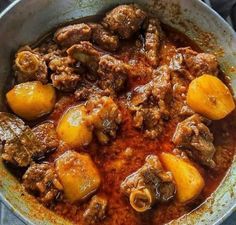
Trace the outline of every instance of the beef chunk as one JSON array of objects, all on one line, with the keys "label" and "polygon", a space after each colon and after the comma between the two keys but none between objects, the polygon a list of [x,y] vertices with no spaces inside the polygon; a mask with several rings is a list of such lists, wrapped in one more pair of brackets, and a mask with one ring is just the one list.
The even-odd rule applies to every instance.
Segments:
[{"label": "beef chunk", "polygon": [[89,100],[89,99],[97,96],[101,97],[104,96],[108,96],[110,95],[110,91],[106,89],[107,90],[103,90],[96,86],[90,83],[83,83],[85,84],[81,84],[81,85],[75,92],[75,98],[79,101],[84,101]]},{"label": "beef chunk", "polygon": [[53,165],[48,163],[43,163],[41,164],[32,164],[27,170],[23,176],[23,185],[27,191],[37,196],[40,201],[46,204],[50,203],[58,197],[63,188],[56,174],[56,173],[55,169]]},{"label": "beef chunk", "polygon": [[121,5],[108,12],[103,20],[103,23],[105,27],[106,27],[113,32],[119,35],[121,38],[126,39],[130,38],[132,35],[140,29],[143,22],[146,17],[146,13],[133,4],[129,5]]},{"label": "beef chunk", "polygon": [[131,193],[136,190],[148,189],[151,193],[153,198],[153,203],[157,202],[166,202],[170,200],[174,197],[175,193],[175,187],[172,176],[170,172],[164,172],[161,163],[158,158],[157,156],[153,155],[148,155],[145,160],[145,164],[139,169],[135,172],[127,177],[126,178],[121,184],[120,189],[121,187],[121,190],[125,195],[130,196]]},{"label": "beef chunk", "polygon": [[185,102],[185,105],[181,108],[180,112],[180,116],[184,117],[186,117],[184,118],[189,117],[195,114],[195,113]]},{"label": "beef chunk", "polygon": [[77,44],[81,41],[86,41],[90,40],[92,32],[90,27],[87,25],[83,23],[79,24],[71,25],[58,29],[56,32],[54,36],[54,40],[59,44],[64,47],[69,47],[75,44]]},{"label": "beef chunk", "polygon": [[156,19],[150,19],[149,22],[145,35],[145,48],[146,56],[151,66],[156,67],[158,64],[159,60],[158,51],[160,47],[160,36],[161,28],[158,20]]},{"label": "beef chunk", "polygon": [[50,61],[49,66],[49,67],[53,72],[51,76],[53,86],[62,91],[71,91],[75,89],[80,79],[80,77],[77,73],[73,65],[75,62],[74,60],[68,57],[55,57]]},{"label": "beef chunk", "polygon": [[90,225],[91,224],[96,224],[98,223],[105,218],[106,211],[107,205],[107,199],[103,197],[95,195],[91,200],[89,204],[87,209],[86,210],[83,215],[85,223]]},{"label": "beef chunk", "polygon": [[106,144],[110,141],[109,140],[116,137],[117,129],[118,131],[118,126],[121,122],[121,114],[119,109],[115,102],[110,97],[102,96],[104,97],[97,96],[93,98],[86,102],[86,110],[91,113],[89,113],[90,117],[90,121],[92,121],[94,129],[94,132],[97,137],[98,141],[102,144]]},{"label": "beef chunk", "polygon": [[194,51],[190,48],[189,47],[187,48],[181,48],[177,49],[177,53],[174,57],[171,63],[172,70],[173,69],[182,72],[185,76],[186,77],[190,80],[194,79],[196,77],[200,76],[204,74],[208,74],[217,75],[219,71],[218,70],[218,63],[216,58],[214,55],[206,53],[199,53]]},{"label": "beef chunk", "polygon": [[131,105],[130,109],[134,112],[134,126],[141,129],[145,130],[145,136],[151,138],[156,138],[163,131],[164,121],[168,119],[169,112],[168,111],[168,94],[171,90],[170,77],[170,72],[168,66],[161,66],[155,73],[155,78],[145,85],[137,87],[132,95],[131,101]]},{"label": "beef chunk", "polygon": [[127,75],[129,71],[129,67],[124,63],[122,61],[115,58],[109,55],[105,55],[100,58],[99,65],[98,73],[101,79],[100,78],[99,84],[102,89],[110,89],[114,91],[115,93],[120,91],[124,89],[127,78]]},{"label": "beef chunk", "polygon": [[112,52],[117,50],[119,46],[119,39],[117,35],[112,34],[101,25],[99,24],[92,23],[88,25],[92,28],[92,38],[93,42],[97,44],[97,45],[103,49],[108,51],[112,51]]},{"label": "beef chunk", "polygon": [[194,115],[186,119],[178,124],[172,140],[175,145],[180,148],[186,150],[187,154],[194,159],[198,160],[200,163],[211,168],[215,166],[215,162],[213,161],[213,157],[215,153],[215,148],[213,144],[213,135],[208,128],[204,123],[204,119],[200,116],[198,114],[194,114]]},{"label": "beef chunk", "polygon": [[38,140],[34,134],[28,126],[26,126],[22,120],[11,114],[0,112],[0,140],[3,146],[2,154],[2,158],[6,161],[18,166],[22,167],[26,167],[32,162],[32,158],[39,157],[44,154],[46,150],[40,140]]},{"label": "beef chunk", "polygon": [[44,84],[48,82],[48,77],[47,79],[48,74],[47,67],[45,61],[42,56],[38,53],[33,51],[30,47],[26,46],[27,47],[22,48],[17,52],[14,65],[13,68],[15,72],[17,83],[22,83],[24,82],[37,80],[42,82]]},{"label": "beef chunk", "polygon": [[40,140],[42,144],[43,144],[45,149],[50,150],[57,148],[59,144],[59,139],[58,139],[56,131],[53,123],[47,122],[33,128],[32,131],[38,140]]},{"label": "beef chunk", "polygon": [[65,91],[72,91],[77,88],[76,87],[80,78],[79,76],[75,74],[71,74],[69,75],[66,73],[62,73],[58,75],[56,74],[52,74],[51,78],[52,80],[53,86],[57,88],[58,90]]},{"label": "beef chunk", "polygon": [[102,53],[95,48],[90,42],[85,42],[85,41],[73,46],[67,50],[68,55],[72,58],[80,62],[86,66],[88,67],[91,72],[96,73],[98,68],[98,64]]}]

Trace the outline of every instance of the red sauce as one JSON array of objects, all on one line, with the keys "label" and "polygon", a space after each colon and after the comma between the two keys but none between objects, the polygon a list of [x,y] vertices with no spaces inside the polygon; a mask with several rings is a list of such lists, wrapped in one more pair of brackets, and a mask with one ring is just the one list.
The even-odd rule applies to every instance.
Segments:
[{"label": "red sauce", "polygon": [[[128,200],[124,195],[120,193],[120,184],[122,180],[143,165],[145,157],[150,154],[154,154],[158,155],[163,152],[169,152],[173,150],[174,146],[171,139],[178,123],[178,119],[174,117],[166,124],[163,134],[155,140],[144,138],[143,133],[133,127],[131,112],[127,109],[125,95],[117,98],[117,103],[122,113],[122,123],[118,134],[115,140],[108,145],[104,146],[98,144],[95,139],[90,145],[85,148],[77,149],[78,152],[88,152],[97,166],[101,174],[102,179],[102,183],[97,193],[104,195],[108,198],[108,210],[106,219],[98,224],[105,225],[120,225],[124,224],[135,225],[158,225],[166,223],[183,215],[191,211],[204,201],[218,187],[231,163],[234,154],[236,133],[233,124],[234,113],[221,121],[213,122],[210,128],[214,135],[216,149],[220,149],[216,155],[215,160],[217,165],[215,170],[210,171],[197,164],[196,165],[203,176],[206,184],[200,196],[189,204],[182,205],[175,200],[169,203],[163,204],[158,204],[152,209],[144,213],[137,213],[131,207]],[[200,51],[197,46],[181,34],[168,27],[164,26],[167,35],[160,54],[161,64],[165,64],[169,62],[177,47],[191,46],[195,50]],[[78,224],[82,224],[82,215],[87,205],[87,202],[72,205],[68,203],[57,202],[52,208],[54,211]],[[131,55],[139,62],[142,68],[147,64],[139,55],[136,48],[130,45],[134,43],[126,42],[118,54],[123,60],[128,61]],[[69,96],[64,99],[63,104],[50,115],[49,119],[57,123],[63,112],[73,105],[77,103],[73,96]],[[149,76],[142,78],[133,78],[129,80],[129,90],[133,89],[137,86],[149,82]],[[49,161],[52,161],[69,148],[65,143],[53,154],[49,157]],[[132,148],[133,152],[132,157],[124,157],[124,153],[127,148]],[[174,107],[172,113],[174,114]]]}]

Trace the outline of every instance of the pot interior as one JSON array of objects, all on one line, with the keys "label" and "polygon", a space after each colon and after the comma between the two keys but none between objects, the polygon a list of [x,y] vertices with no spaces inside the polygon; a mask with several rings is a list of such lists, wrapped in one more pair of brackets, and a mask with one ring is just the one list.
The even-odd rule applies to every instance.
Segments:
[{"label": "pot interior", "polygon": [[[33,42],[53,28],[61,24],[75,19],[102,14],[109,9],[121,3],[130,3],[134,1],[114,0],[72,0],[62,1],[44,0],[36,1],[18,0],[13,5],[0,15],[0,38],[1,42],[0,55],[0,111],[6,111],[4,95],[6,89],[11,79],[11,58],[15,51],[22,45]],[[169,1],[163,0],[138,0],[134,2],[139,4],[153,15],[161,19],[162,22],[173,27],[182,32],[192,39],[203,51],[214,53],[217,57],[223,72],[230,77],[234,91],[236,91],[236,38],[234,33],[222,19],[201,2],[196,0],[173,0]],[[25,221],[31,224],[40,224],[44,225],[59,224],[71,224],[42,206],[32,197],[25,193],[21,186],[14,176],[11,175],[2,162],[0,162],[0,194],[4,202],[18,215]],[[170,224],[216,224],[230,214],[236,203],[236,160],[234,160],[231,168],[224,180],[220,186],[205,203],[200,206],[197,210],[174,221]]]}]

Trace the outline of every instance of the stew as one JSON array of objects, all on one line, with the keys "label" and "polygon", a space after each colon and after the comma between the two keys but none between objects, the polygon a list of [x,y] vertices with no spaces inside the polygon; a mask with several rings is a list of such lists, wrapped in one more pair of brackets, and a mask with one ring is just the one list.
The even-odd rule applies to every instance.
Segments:
[{"label": "stew", "polygon": [[227,77],[221,71],[215,55],[203,52],[183,34],[163,24],[156,18],[151,17],[136,4],[118,6],[107,13],[101,20],[69,25],[60,28],[54,33],[46,37],[36,46],[23,46],[16,52],[13,64],[14,84],[5,95],[10,112],[0,112],[0,124],[1,158],[19,179],[26,191],[33,195],[38,201],[58,214],[76,224],[128,225],[157,225],[164,224],[185,214],[196,208],[210,196],[221,182],[233,159],[235,146],[235,104]]}]

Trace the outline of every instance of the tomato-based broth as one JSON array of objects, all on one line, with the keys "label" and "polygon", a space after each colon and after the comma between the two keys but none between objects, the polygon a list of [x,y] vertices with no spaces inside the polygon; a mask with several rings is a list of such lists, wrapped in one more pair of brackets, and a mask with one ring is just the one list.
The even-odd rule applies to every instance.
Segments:
[{"label": "tomato-based broth", "polygon": [[[198,47],[183,34],[159,22],[157,18],[152,18],[136,5],[121,5],[109,12],[99,21],[73,24],[61,28],[41,41],[36,47],[24,46],[16,53],[13,68],[16,81],[14,86],[6,95],[7,102],[12,113],[0,113],[0,139],[2,143],[2,158],[8,166],[15,165],[11,171],[19,177],[25,189],[37,198],[39,202],[53,211],[76,224],[133,225],[161,225],[190,212],[206,200],[215,190],[221,182],[232,162],[235,146],[235,105],[226,76],[221,72],[215,56],[201,51]],[[22,173],[18,174],[19,168]]]}]

